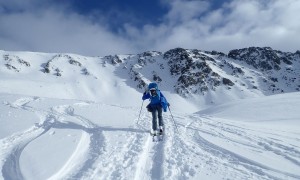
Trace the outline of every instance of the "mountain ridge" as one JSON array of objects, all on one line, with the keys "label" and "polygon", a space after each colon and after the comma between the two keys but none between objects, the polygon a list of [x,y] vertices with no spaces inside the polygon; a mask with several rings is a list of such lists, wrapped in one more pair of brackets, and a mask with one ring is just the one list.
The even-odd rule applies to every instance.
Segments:
[{"label": "mountain ridge", "polygon": [[[0,51],[1,74],[26,74],[34,72],[36,75],[45,77],[54,76],[63,79],[71,79],[75,75],[88,77],[98,81],[102,81],[101,76],[96,74],[104,68],[112,68],[112,72],[121,78],[125,78],[127,83],[133,88],[142,92],[148,83],[154,81],[158,83],[163,90],[178,94],[183,97],[187,98],[195,96],[205,98],[208,96],[212,98],[211,102],[217,101],[221,94],[227,92],[236,98],[242,98],[252,96],[257,96],[300,91],[300,50],[294,53],[278,51],[268,47],[250,47],[248,48],[230,50],[228,54],[215,51],[205,51],[194,49],[173,48],[165,52],[153,51],[147,51],[139,54],[119,55],[110,55],[102,57],[88,57],[74,54],[64,53],[57,54],[53,53],[13,52]],[[93,65],[89,64],[90,61],[94,61]]]}]

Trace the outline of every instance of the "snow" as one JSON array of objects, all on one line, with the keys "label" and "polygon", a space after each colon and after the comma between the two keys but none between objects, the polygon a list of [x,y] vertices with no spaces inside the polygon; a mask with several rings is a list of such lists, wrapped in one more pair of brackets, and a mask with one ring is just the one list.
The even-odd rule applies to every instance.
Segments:
[{"label": "snow", "polygon": [[[151,125],[151,114],[146,111],[145,107],[148,102],[141,100],[142,93],[133,88],[125,76],[117,76],[123,72],[117,72],[115,67],[109,64],[104,67],[97,57],[89,57],[87,61],[80,55],[72,55],[80,59],[83,66],[87,67],[93,76],[78,75],[79,67],[68,64],[57,64],[63,71],[63,77],[61,78],[39,72],[37,61],[41,58],[52,58],[54,54],[32,53],[17,52],[17,56],[31,60],[31,67],[21,67],[19,75],[0,68],[0,179],[159,179],[288,179],[300,179],[300,93],[287,93],[269,96],[264,96],[258,93],[254,96],[250,93],[246,98],[236,91],[227,91],[211,92],[211,98],[222,97],[222,93],[232,93],[225,96],[245,98],[238,100],[220,99],[220,105],[210,104],[206,106],[194,99],[185,99],[169,91],[163,91],[168,89],[165,85],[162,91],[169,101],[172,115],[169,111],[163,114],[166,131],[164,142],[152,142],[149,132]],[[178,132],[174,124],[174,120],[178,128]],[[207,99],[207,103],[213,100]]]}]

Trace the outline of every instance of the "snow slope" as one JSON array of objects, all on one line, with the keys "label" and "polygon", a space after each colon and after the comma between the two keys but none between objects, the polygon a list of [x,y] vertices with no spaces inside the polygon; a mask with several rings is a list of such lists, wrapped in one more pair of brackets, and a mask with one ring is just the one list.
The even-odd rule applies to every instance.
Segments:
[{"label": "snow slope", "polygon": [[[138,179],[284,179],[300,179],[300,115],[299,111],[300,101],[300,93],[287,93],[278,95],[254,97],[249,94],[247,99],[231,101],[218,105],[211,105],[207,108],[197,101],[183,98],[171,91],[162,91],[171,104],[172,117],[170,112],[163,113],[166,129],[166,134],[163,142],[153,142],[149,134],[151,123],[151,115],[144,109],[148,101],[142,102],[141,97],[141,92],[134,89],[130,81],[115,66],[108,64],[101,68],[104,64],[95,57],[88,58],[76,55],[76,60],[80,60],[81,66],[60,62],[61,58],[69,58],[63,55],[58,59],[52,54],[24,53],[20,52],[15,54],[24,59],[30,59],[30,67],[20,65],[18,74],[0,66],[0,179]],[[62,73],[62,78],[40,72],[40,67],[37,60],[44,59],[52,59],[51,73]],[[217,97],[222,97],[225,93],[234,93],[231,91],[212,92]],[[81,76],[86,66],[89,71],[88,76]],[[234,94],[225,94],[228,98]],[[178,127],[177,131],[174,121]],[[9,61],[13,64],[14,60]]]},{"label": "snow slope", "polygon": [[[206,110],[191,114],[172,112],[179,131],[178,133],[175,128],[169,113],[164,114],[166,129],[166,136],[163,142],[154,143],[148,133],[150,125],[150,114],[143,109],[139,121],[138,119],[139,111],[138,107],[104,103],[87,101],[54,99],[47,98],[5,94],[1,93],[0,99],[1,123],[0,144],[1,152],[0,157],[1,179],[224,179],[299,179],[300,153],[300,136],[299,125],[300,115],[298,111],[300,104],[300,93],[294,93],[240,101],[227,104]],[[246,109],[247,113],[241,114]]]}]

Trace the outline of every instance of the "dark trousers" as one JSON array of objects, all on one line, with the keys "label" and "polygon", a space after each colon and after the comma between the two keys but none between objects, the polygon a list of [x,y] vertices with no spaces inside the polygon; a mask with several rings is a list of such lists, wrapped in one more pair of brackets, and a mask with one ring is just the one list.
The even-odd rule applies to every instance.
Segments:
[{"label": "dark trousers", "polygon": [[163,126],[164,125],[162,115],[162,107],[159,105],[155,106],[152,106],[152,128],[153,130],[157,130],[157,119],[158,117],[158,122],[159,126]]}]

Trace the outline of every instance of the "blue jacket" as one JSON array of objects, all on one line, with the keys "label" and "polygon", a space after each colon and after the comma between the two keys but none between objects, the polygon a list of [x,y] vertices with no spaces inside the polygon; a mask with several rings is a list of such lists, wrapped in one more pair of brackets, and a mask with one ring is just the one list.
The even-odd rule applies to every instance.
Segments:
[{"label": "blue jacket", "polygon": [[167,108],[169,104],[164,96],[160,91],[161,90],[156,89],[158,90],[156,90],[157,94],[156,96],[151,96],[149,90],[148,92],[144,92],[142,99],[143,100],[150,99],[150,104],[148,105],[152,106],[161,105],[165,113],[167,110]]}]

